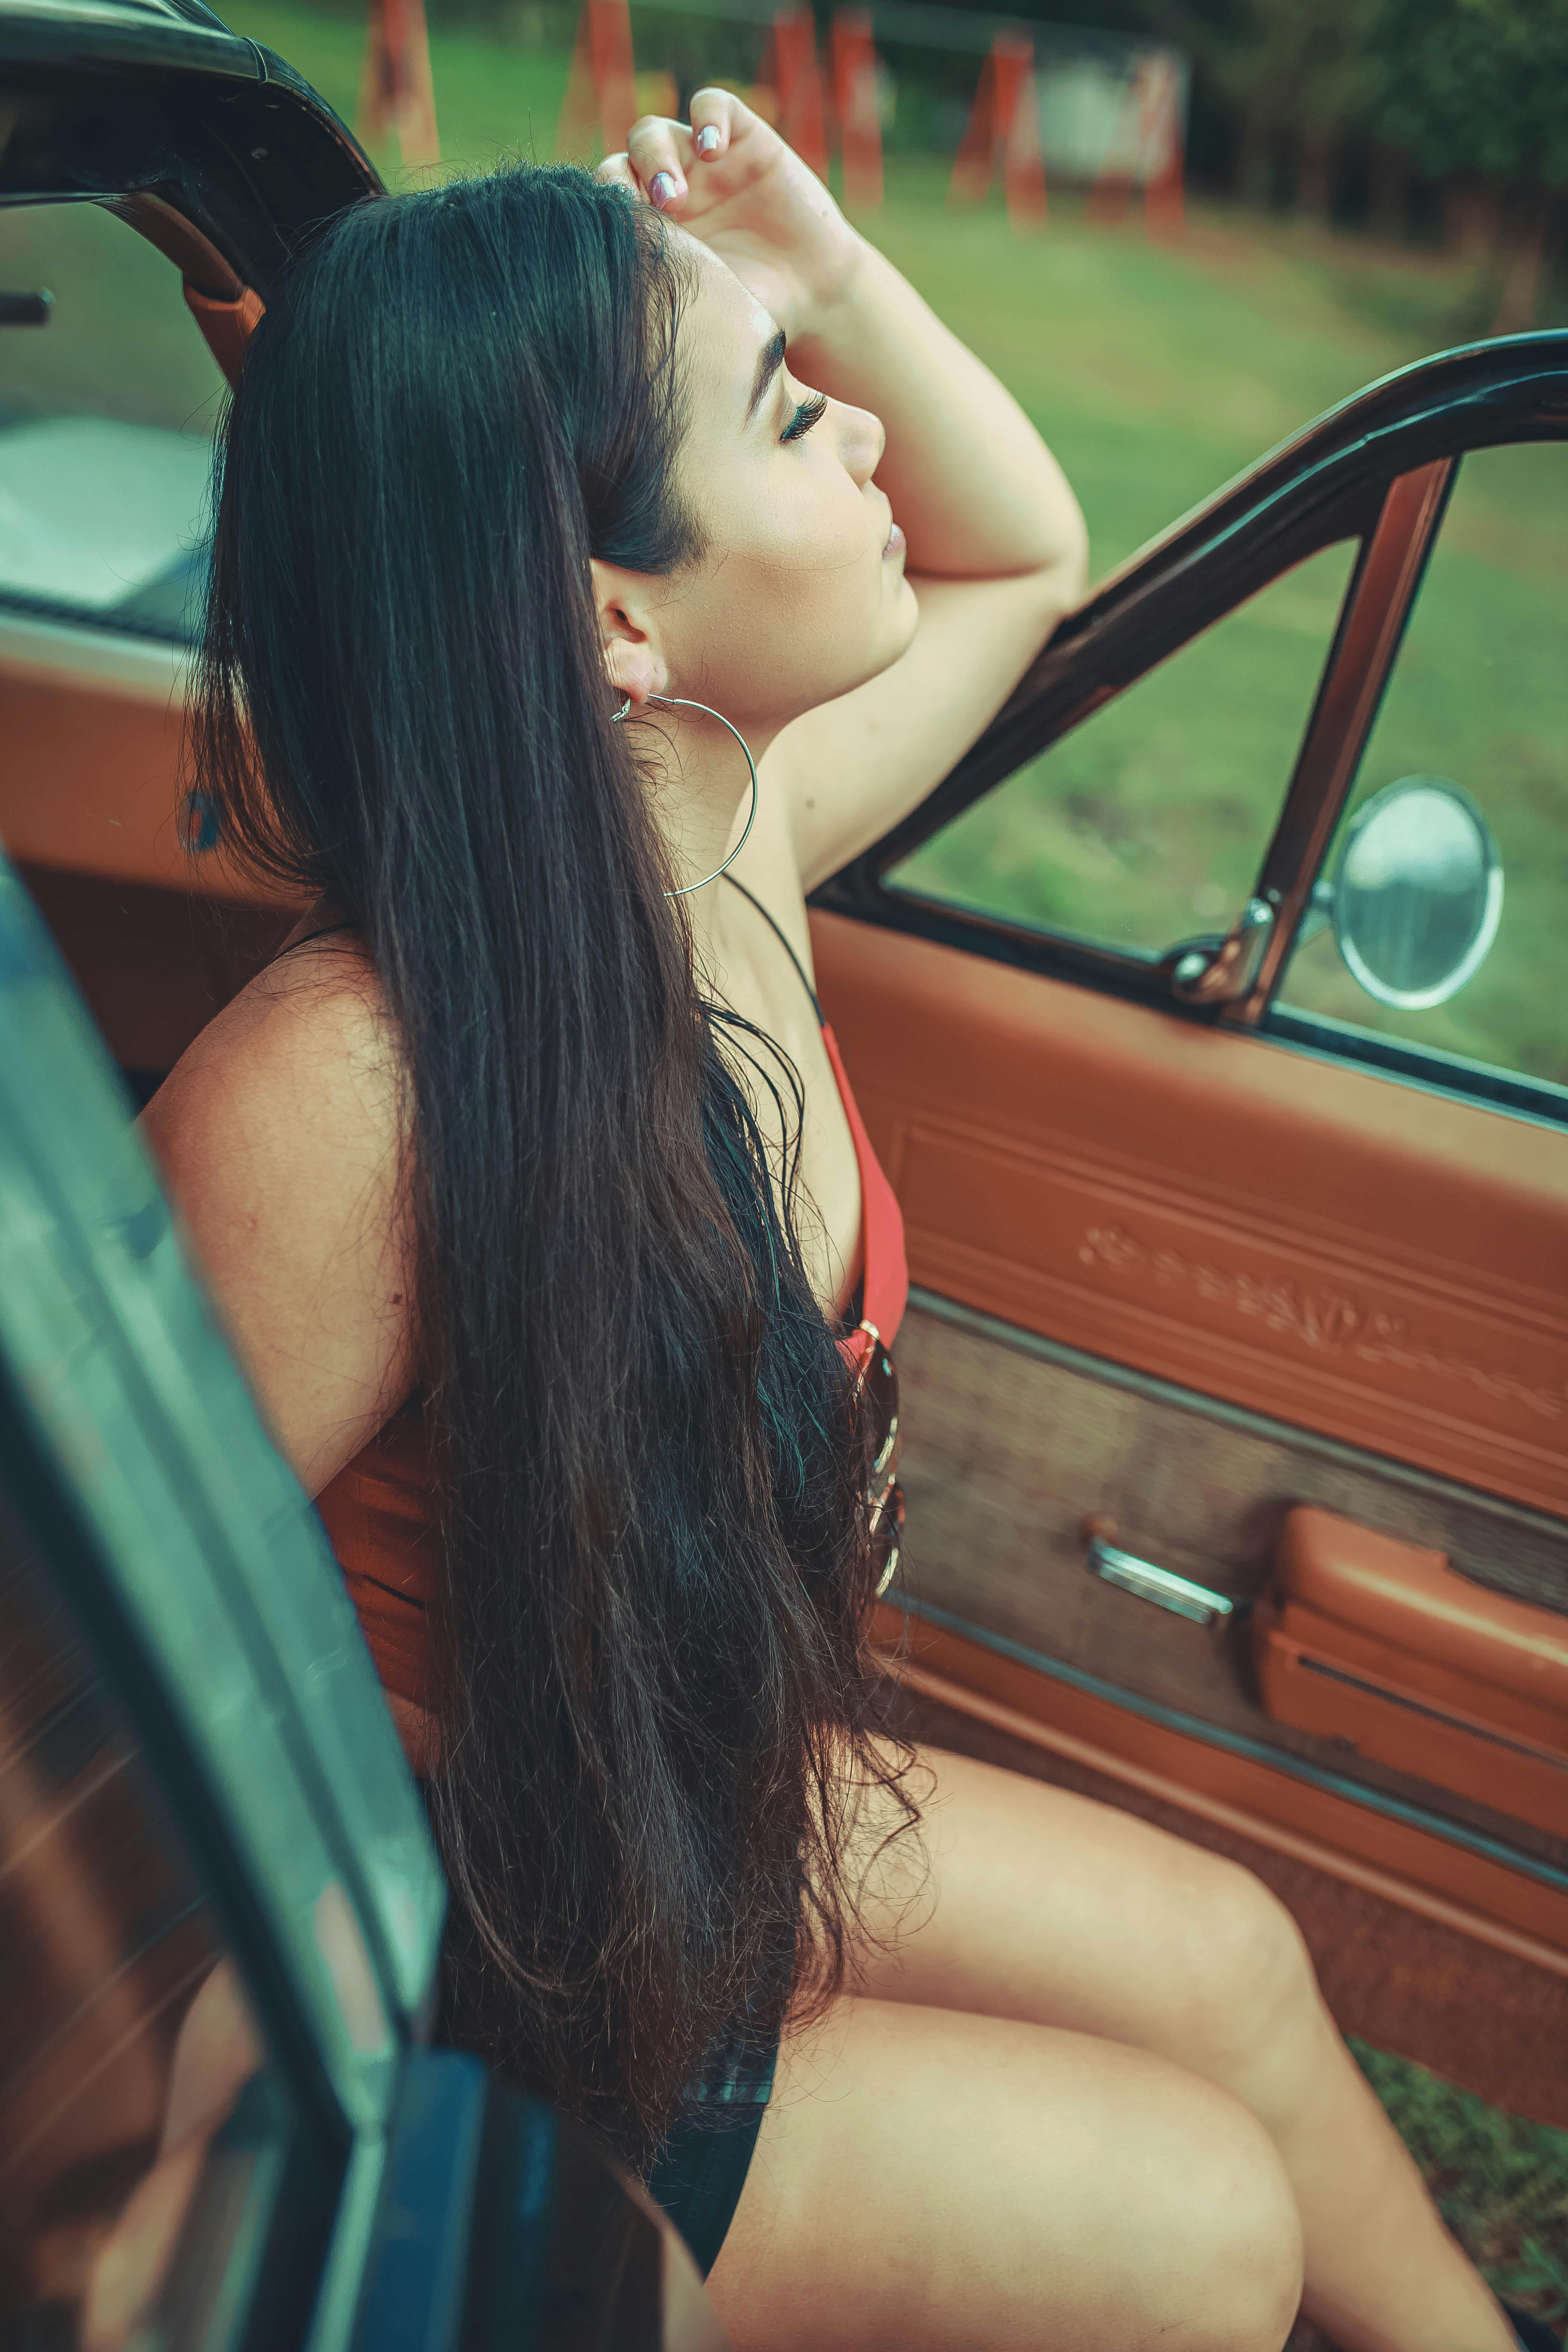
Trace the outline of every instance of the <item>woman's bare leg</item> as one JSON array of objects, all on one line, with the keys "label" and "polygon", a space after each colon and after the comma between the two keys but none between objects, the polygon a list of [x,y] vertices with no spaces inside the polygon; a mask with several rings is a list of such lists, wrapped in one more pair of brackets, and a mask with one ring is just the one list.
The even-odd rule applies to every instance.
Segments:
[{"label": "woman's bare leg", "polygon": [[1300,2305],[1300,2232],[1291,2193],[1270,2138],[1237,2099],[1162,2059],[1088,2036],[1004,2020],[845,1999],[816,2032],[788,2036],[739,2208],[709,2282],[734,2352],[1279,2352]]},{"label": "woman's bare leg", "polygon": [[1501,2308],[1442,2222],[1415,2167],[1347,2049],[1319,1992],[1309,1954],[1289,1912],[1249,1871],[1109,1806],[968,1759],[927,1749],[921,1759],[934,1776],[922,1840],[930,1874],[921,1885],[919,1849],[892,1848],[868,1881],[868,1924],[891,1948],[861,1948],[856,1981],[871,1996],[1020,2019],[1102,2036],[1172,2059],[1232,2093],[1264,2124],[1283,2162],[1301,2219],[1305,2246],[1304,2311],[1347,2352],[1514,2352],[1515,2338]]}]

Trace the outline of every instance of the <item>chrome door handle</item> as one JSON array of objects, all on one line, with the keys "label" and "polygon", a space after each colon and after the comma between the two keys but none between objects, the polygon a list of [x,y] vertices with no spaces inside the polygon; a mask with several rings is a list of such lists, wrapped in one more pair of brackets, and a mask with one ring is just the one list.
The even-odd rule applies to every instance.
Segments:
[{"label": "chrome door handle", "polygon": [[1208,1588],[1122,1549],[1090,1529],[1088,1556],[1089,1569],[1104,1580],[1199,1623],[1207,1624],[1231,1617],[1250,1606],[1249,1601]]}]

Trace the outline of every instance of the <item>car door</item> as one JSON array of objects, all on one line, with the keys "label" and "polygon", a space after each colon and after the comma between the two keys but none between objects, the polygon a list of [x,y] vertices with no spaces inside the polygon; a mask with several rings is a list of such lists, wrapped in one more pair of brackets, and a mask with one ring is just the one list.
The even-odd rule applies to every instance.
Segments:
[{"label": "car door", "polygon": [[345,131],[281,65],[186,1],[79,9],[67,1],[0,17],[0,2342],[171,2352],[377,2352],[389,2344],[719,2352],[723,2340],[690,2258],[643,2194],[571,2119],[496,2085],[468,2055],[427,2047],[445,1889],[423,1810],[318,1517],[272,1444],[193,1272],[131,1112],[290,919],[273,904],[208,887],[203,812],[179,793],[183,702],[214,406],[235,347],[225,327],[281,258],[279,206],[313,215],[374,182]]},{"label": "car door", "polygon": [[[881,1636],[941,1738],[1005,1732],[1008,1760],[1091,1767],[1101,1793],[1166,1799],[1205,1835],[1220,1824],[1525,1964],[1543,2032],[1513,2098],[1542,2116],[1568,2115],[1563,1991],[1568,1951],[1568,697],[1560,649],[1568,609],[1568,335],[1481,345],[1408,370],[1337,410],[1142,553],[1063,624],[995,724],[916,814],[816,895],[812,931],[822,992],[907,1219],[913,1291],[898,1349],[904,1394],[905,1565]],[[1391,845],[1370,824],[1398,787],[1405,850],[1423,882],[1355,980],[1354,889]],[[1430,964],[1446,920],[1490,951],[1457,995],[1434,1003]],[[1445,824],[1477,845],[1464,908],[1437,871]]]},{"label": "car door", "polygon": [[0,2341],[110,2352],[378,2352],[399,2343],[453,2352],[537,2345],[542,2352],[721,2352],[723,2336],[673,2231],[580,2128],[536,2101],[499,2089],[472,2056],[426,2047],[446,1892],[423,1811],[319,1519],[274,1446],[194,1276],[115,1072],[26,892],[0,856]]}]

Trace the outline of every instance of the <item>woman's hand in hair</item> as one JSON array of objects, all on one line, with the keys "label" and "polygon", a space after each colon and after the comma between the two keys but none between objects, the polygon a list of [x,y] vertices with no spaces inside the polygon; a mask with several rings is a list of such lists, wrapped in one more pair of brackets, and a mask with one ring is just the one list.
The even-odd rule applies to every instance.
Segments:
[{"label": "woman's hand in hair", "polygon": [[859,268],[865,248],[820,180],[773,129],[732,93],[706,87],[692,95],[690,124],[647,115],[632,126],[626,152],[605,159],[596,176],[627,185],[720,256],[770,312],[788,340],[812,331],[828,309],[842,299]]}]

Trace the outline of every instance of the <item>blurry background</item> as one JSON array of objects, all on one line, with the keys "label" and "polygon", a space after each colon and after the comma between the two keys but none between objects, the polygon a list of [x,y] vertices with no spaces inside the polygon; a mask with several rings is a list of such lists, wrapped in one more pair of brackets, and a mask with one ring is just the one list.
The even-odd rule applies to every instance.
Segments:
[{"label": "blurry background", "polygon": [[[289,58],[361,132],[393,185],[482,167],[505,155],[595,157],[617,110],[678,111],[705,79],[741,88],[824,166],[855,217],[1015,392],[1059,454],[1087,510],[1097,578],[1279,440],[1371,381],[1436,349],[1568,317],[1568,0],[1105,0],[1037,21],[901,0],[833,19],[758,0],[684,0],[682,6],[575,0],[431,0],[428,83],[407,66],[409,0],[382,0],[381,72],[406,89],[378,103],[363,0],[232,0],[226,21]],[[1149,951],[1227,923],[1246,896],[1283,790],[1349,570],[1346,549],[1279,583],[919,853],[906,880],[1017,919]],[[1290,1002],[1510,1069],[1568,1083],[1565,1024],[1543,999],[1568,988],[1568,717],[1560,677],[1568,572],[1568,450],[1489,452],[1467,462],[1361,790],[1433,769],[1477,793],[1500,841],[1509,896],[1500,938],[1477,980],[1444,1007],[1402,1013],[1363,997],[1323,936],[1300,950],[1285,988]],[[218,386],[164,263],[89,208],[48,208],[0,220],[0,278],[57,294],[48,331],[0,335],[0,421],[58,420],[48,434],[0,434],[0,589],[49,594],[59,564],[36,549],[38,468],[58,475],[54,514],[104,470],[195,511]],[[100,447],[62,420],[105,415],[160,433]],[[195,572],[165,562],[141,601],[177,614]]]},{"label": "blurry background", "polygon": [[[1568,0],[1054,0],[1048,21],[893,0],[870,11],[776,9],[773,1],[430,0],[426,81],[416,0],[379,0],[381,79],[404,84],[384,103],[367,69],[366,0],[231,0],[226,21],[292,61],[362,134],[394,186],[486,166],[501,156],[602,153],[602,121],[681,110],[703,79],[742,89],[824,167],[854,216],[1014,391],[1059,454],[1087,510],[1095,577],[1330,405],[1423,354],[1493,333],[1568,321]],[[1568,451],[1562,445],[1473,456],[1466,462],[1357,797],[1411,772],[1448,775],[1477,795],[1500,843],[1508,889],[1500,937],[1479,975],[1446,1005],[1413,1013],[1375,1004],[1351,979],[1325,932],[1300,950],[1284,987],[1288,1002],[1510,1070],[1568,1084],[1568,710],[1563,687],[1563,624],[1568,603]],[[1348,574],[1350,550],[1331,550],[1255,600],[918,853],[904,880],[1027,922],[1150,952],[1227,924],[1247,893],[1282,794]],[[0,282],[56,292],[49,329],[0,335],[0,424],[55,419],[48,435],[0,433],[0,593],[50,596],[63,551],[38,553],[38,483],[53,480],[50,530],[73,498],[98,508],[97,478],[141,479],[162,513],[190,507],[187,553],[199,537],[201,452],[219,389],[165,264],[89,208],[50,208],[0,219]],[[136,610],[178,614],[196,572],[161,551]],[[106,417],[159,436],[91,446],[63,420]],[[141,578],[121,549],[115,578]]]}]

